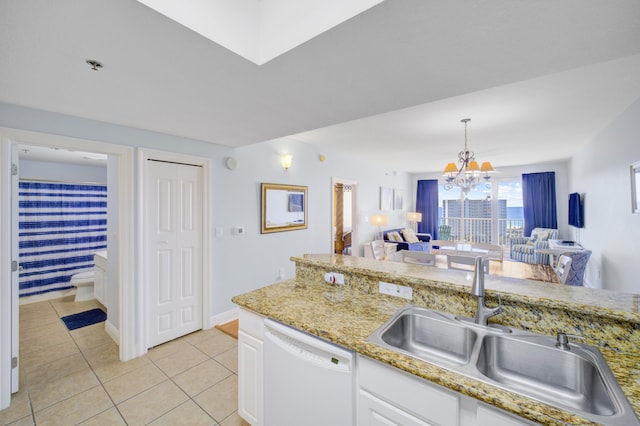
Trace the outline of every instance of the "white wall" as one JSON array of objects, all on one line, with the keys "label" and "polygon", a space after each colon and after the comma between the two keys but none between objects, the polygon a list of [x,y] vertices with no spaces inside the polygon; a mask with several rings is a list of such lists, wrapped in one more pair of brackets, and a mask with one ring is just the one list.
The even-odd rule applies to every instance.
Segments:
[{"label": "white wall", "polygon": [[89,166],[73,164],[66,164],[62,165],[59,163],[43,161],[24,160],[20,160],[19,165],[19,175],[21,179],[38,179],[65,182],[94,183],[107,183],[107,171],[106,164],[103,166]]},{"label": "white wall", "polygon": [[[223,146],[68,116],[0,103],[0,126],[137,147],[143,147],[206,157],[212,159],[210,222],[212,249],[211,316],[234,308],[231,297],[277,281],[281,268],[286,279],[294,276],[294,264],[288,259],[293,255],[331,252],[332,176],[359,182],[359,217],[354,218],[354,225],[359,226],[361,243],[371,240],[377,230],[367,223],[369,215],[379,212],[379,186],[402,189],[405,195],[404,211],[389,211],[389,228],[406,225],[405,214],[411,207],[412,191],[410,179],[406,173],[395,173],[334,152],[319,152],[316,147],[287,139],[262,143],[234,150]],[[308,185],[309,229],[260,235],[260,182]],[[292,166],[287,172],[280,166],[280,155],[283,151],[294,154]],[[228,156],[236,158],[240,164],[236,170],[229,170],[224,165]],[[241,236],[232,235],[232,229],[237,226],[245,226],[245,234]],[[215,236],[216,227],[222,229],[221,237]],[[321,153],[327,156],[324,162],[318,161]],[[135,180],[131,185],[136,188]]]},{"label": "white wall", "polygon": [[[294,277],[295,268],[289,257],[309,253],[327,253],[332,251],[332,176],[358,181],[360,214],[354,221],[354,226],[359,226],[361,243],[372,240],[377,229],[368,224],[368,216],[379,212],[379,187],[384,186],[404,189],[406,195],[410,193],[410,182],[407,174],[388,172],[335,152],[320,152],[315,146],[284,139],[236,149],[233,155],[239,162],[239,167],[234,171],[223,169],[224,180],[213,184],[222,192],[214,197],[214,226],[224,226],[224,237],[214,239],[214,258],[225,266],[216,277],[220,282],[214,284],[214,307],[221,312],[232,296],[276,281],[282,268],[285,278]],[[308,186],[308,229],[260,235],[260,182]],[[401,211],[389,212],[389,227],[404,225],[404,215]],[[285,152],[293,154],[292,168],[285,171],[280,165],[280,154]],[[245,236],[230,235],[233,226],[245,226]],[[319,161],[320,153],[327,157],[324,162]]]},{"label": "white wall", "polygon": [[637,268],[640,257],[640,214],[631,214],[630,164],[640,160],[640,98],[608,126],[583,150],[574,156],[569,164],[570,192],[579,192],[583,197],[585,226],[580,232],[580,239],[583,245],[593,251],[587,270],[588,285],[619,291],[634,293],[640,293],[640,281],[638,277]]}]

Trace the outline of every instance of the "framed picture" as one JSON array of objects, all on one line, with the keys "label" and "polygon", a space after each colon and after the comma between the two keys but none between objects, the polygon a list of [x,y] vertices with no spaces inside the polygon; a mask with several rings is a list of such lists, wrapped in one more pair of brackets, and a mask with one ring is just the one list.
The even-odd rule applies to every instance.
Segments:
[{"label": "framed picture", "polygon": [[394,189],[394,210],[402,210],[403,208],[403,191],[399,189]]},{"label": "framed picture", "polygon": [[640,214],[640,161],[633,163],[630,167],[631,191],[632,209],[632,213]]},{"label": "framed picture", "polygon": [[261,234],[277,232],[306,229],[308,225],[307,208],[307,187],[303,186],[261,183]]},{"label": "framed picture", "polygon": [[380,211],[388,211],[393,210],[393,188],[380,187]]}]

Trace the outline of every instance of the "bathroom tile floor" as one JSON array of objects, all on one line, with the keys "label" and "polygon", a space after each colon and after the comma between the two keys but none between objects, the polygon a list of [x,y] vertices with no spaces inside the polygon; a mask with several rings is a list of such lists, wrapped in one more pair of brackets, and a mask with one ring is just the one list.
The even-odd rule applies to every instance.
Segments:
[{"label": "bathroom tile floor", "polygon": [[20,306],[20,391],[12,396],[11,406],[0,412],[0,425],[183,425],[216,425],[223,426],[248,425],[237,414],[237,340],[215,329],[199,331],[151,349],[146,355],[126,362],[118,361],[118,347],[104,331],[104,322],[69,332],[59,317],[102,306],[96,301],[74,302],[72,296],[59,299]]}]

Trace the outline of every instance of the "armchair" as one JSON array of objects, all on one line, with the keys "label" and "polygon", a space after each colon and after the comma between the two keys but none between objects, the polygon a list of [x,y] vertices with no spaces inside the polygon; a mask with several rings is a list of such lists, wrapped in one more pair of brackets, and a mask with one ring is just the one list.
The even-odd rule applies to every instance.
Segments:
[{"label": "armchair", "polygon": [[547,228],[534,228],[531,233],[531,237],[524,237],[514,238],[510,240],[510,259],[518,261],[533,264],[550,264],[550,255],[541,253],[538,250],[549,248],[548,239],[558,239],[558,230]]}]

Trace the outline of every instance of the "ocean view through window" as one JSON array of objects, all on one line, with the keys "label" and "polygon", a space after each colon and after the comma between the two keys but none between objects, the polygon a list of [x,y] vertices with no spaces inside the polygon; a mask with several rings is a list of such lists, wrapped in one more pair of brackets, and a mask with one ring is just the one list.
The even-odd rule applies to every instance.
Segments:
[{"label": "ocean view through window", "polygon": [[489,187],[481,185],[469,192],[465,199],[459,188],[445,190],[443,185],[439,185],[438,197],[439,239],[460,240],[471,242],[508,245],[511,238],[522,236],[523,226],[522,186],[519,177],[508,180],[495,181]]}]

